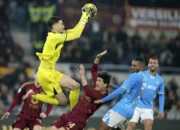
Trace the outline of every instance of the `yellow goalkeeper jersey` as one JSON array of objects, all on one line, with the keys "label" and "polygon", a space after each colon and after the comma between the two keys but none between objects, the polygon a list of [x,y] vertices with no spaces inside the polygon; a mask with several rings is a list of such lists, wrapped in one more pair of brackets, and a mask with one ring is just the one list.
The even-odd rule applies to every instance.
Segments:
[{"label": "yellow goalkeeper jersey", "polygon": [[36,54],[39,58],[40,61],[43,61],[43,63],[46,63],[46,67],[48,64],[48,67],[54,68],[57,61],[60,56],[61,50],[64,45],[65,40],[66,41],[70,41],[79,38],[81,35],[87,21],[87,19],[84,14],[81,18],[78,24],[72,29],[66,30],[62,32],[64,33],[57,33],[49,32],[45,43],[44,45],[43,52],[41,53],[37,52]]},{"label": "yellow goalkeeper jersey", "polygon": [[49,32],[45,43],[44,45],[43,52],[41,53],[37,52],[36,54],[39,58],[40,61],[44,61],[48,63],[50,66],[54,67],[57,61],[60,56],[61,50],[64,45],[64,43],[66,39],[67,35],[64,33],[57,33]]}]

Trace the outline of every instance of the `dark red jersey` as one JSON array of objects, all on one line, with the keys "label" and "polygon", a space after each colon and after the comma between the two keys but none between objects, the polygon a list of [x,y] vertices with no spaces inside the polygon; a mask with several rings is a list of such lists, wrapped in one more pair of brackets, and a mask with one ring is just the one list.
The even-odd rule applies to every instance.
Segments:
[{"label": "dark red jersey", "polygon": [[[81,97],[77,104],[73,109],[73,111],[79,111],[85,114],[87,117],[88,118],[103,104],[94,104],[94,100],[101,99],[106,96],[107,96],[107,92],[106,94],[102,94],[102,93],[93,89],[88,85],[84,86],[83,86],[85,94],[85,95]],[[97,64],[93,64],[93,66],[91,72],[94,85],[96,84],[96,82],[98,74],[98,66]]]},{"label": "dark red jersey", "polygon": [[[20,113],[21,116],[29,120],[32,120],[40,118],[39,116],[42,110],[42,108],[43,102],[39,101],[35,99],[27,99],[29,98],[25,99],[22,107]],[[26,82],[28,83],[24,83],[18,91],[13,101],[8,110],[8,112],[11,112],[12,110],[16,105],[28,91],[30,89],[34,91],[35,93],[39,93],[40,94],[44,93],[42,88],[41,87],[39,88],[35,87],[34,82]],[[46,113],[47,117],[48,115],[52,109],[52,105],[48,105],[45,113]]]},{"label": "dark red jersey", "polygon": [[[87,119],[103,104],[94,104],[94,100],[98,99],[102,99],[103,97],[107,96],[107,92],[106,94],[102,94],[101,92],[95,90],[88,85],[84,86],[83,86],[85,94],[86,95],[82,96],[76,105],[73,109],[72,111],[62,115],[62,116],[52,124],[58,128],[64,127],[64,129],[68,129],[70,128],[73,130],[75,130],[84,129],[86,125],[87,121]],[[94,85],[96,84],[96,82],[98,74],[98,66],[97,64],[93,64],[93,66],[91,72]],[[76,125],[72,128],[71,127],[71,124],[75,124]]]}]

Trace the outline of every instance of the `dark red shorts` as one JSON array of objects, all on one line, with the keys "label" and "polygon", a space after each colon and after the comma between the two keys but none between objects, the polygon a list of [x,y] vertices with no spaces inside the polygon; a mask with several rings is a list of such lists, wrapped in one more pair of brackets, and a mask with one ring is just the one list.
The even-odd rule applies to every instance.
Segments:
[{"label": "dark red shorts", "polygon": [[57,127],[57,128],[61,128],[62,127],[66,130],[83,130],[85,128],[87,120],[87,117],[86,117],[79,112],[72,112],[74,111],[67,113],[62,115],[59,119],[53,122],[53,125]]},{"label": "dark red shorts", "polygon": [[20,116],[17,116],[17,117],[14,124],[11,126],[14,128],[18,128],[22,130],[27,127],[31,130],[33,130],[33,127],[36,125],[42,126],[42,124],[41,120],[37,119],[38,120],[28,120]]}]

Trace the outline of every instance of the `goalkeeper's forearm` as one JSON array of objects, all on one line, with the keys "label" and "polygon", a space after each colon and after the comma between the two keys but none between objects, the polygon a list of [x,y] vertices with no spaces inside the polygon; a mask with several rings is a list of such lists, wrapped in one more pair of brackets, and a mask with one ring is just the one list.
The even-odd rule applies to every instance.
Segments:
[{"label": "goalkeeper's forearm", "polygon": [[67,37],[66,41],[69,41],[79,38],[81,35],[88,20],[88,19],[85,15],[84,13],[81,17],[81,18],[77,25],[72,29],[66,31],[67,35]]}]

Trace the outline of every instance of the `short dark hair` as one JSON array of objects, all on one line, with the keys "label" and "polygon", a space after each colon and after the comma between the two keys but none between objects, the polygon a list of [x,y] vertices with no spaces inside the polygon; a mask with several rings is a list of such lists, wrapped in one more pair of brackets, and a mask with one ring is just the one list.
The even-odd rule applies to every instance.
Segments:
[{"label": "short dark hair", "polygon": [[102,73],[98,73],[98,77],[102,78],[105,84],[106,82],[108,86],[109,84],[111,79],[111,75],[109,73],[105,72],[100,72]]},{"label": "short dark hair", "polygon": [[152,56],[148,59],[158,60],[157,56]]},{"label": "short dark hair", "polygon": [[143,64],[144,66],[145,64],[145,60],[141,57],[137,57],[132,60],[137,61]]},{"label": "short dark hair", "polygon": [[61,20],[61,18],[56,16],[54,16],[50,18],[47,23],[49,29],[52,29],[52,26],[60,20]]}]

